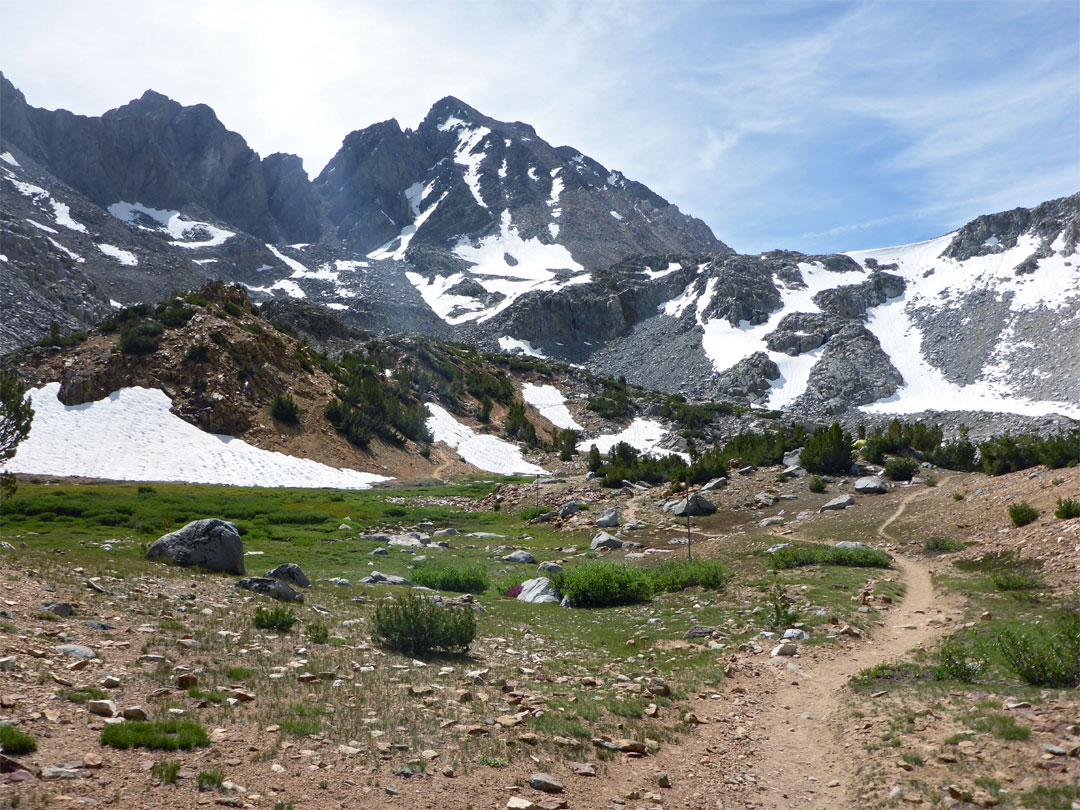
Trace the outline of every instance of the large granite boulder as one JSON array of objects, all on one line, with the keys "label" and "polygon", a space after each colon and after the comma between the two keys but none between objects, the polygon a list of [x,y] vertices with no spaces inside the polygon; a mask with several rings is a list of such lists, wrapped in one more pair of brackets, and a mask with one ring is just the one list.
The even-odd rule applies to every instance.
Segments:
[{"label": "large granite boulder", "polygon": [[245,574],[242,540],[233,523],[217,519],[203,519],[189,523],[177,531],[164,535],[152,544],[145,555],[148,560],[166,559],[182,566],[198,566],[209,570],[241,575]]},{"label": "large granite boulder", "polygon": [[265,574],[266,577],[281,581],[297,587],[308,588],[312,587],[312,583],[300,566],[294,563],[286,563],[278,566]]},{"label": "large granite boulder", "polygon": [[521,583],[521,591],[516,598],[520,601],[531,603],[551,603],[556,604],[561,601],[561,597],[552,584],[550,579],[546,577],[538,577]]}]

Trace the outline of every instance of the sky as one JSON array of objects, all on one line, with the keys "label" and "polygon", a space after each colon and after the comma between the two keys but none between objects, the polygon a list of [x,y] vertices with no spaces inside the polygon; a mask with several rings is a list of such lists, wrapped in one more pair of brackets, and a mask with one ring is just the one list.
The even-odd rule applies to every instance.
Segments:
[{"label": "sky", "polygon": [[153,89],[186,104],[207,103],[262,156],[279,151],[300,154],[311,177],[317,175],[350,131],[390,118],[414,128],[435,101],[452,94],[494,119],[527,121],[552,145],[569,145],[642,183],[708,224],[719,238],[746,254],[776,248],[822,253],[911,243],[947,233],[979,215],[1080,192],[1080,4],[1077,0],[832,2],[723,2],[612,0],[439,0],[303,0],[93,0],[0,0],[0,68],[35,106],[97,116]]}]

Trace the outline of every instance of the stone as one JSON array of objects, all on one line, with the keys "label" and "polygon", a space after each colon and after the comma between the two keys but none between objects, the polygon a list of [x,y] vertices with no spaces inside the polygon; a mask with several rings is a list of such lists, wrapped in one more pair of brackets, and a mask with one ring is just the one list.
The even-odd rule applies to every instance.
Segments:
[{"label": "stone", "polygon": [[65,644],[56,646],[56,650],[62,654],[75,658],[83,660],[89,660],[97,657],[95,652],[88,647],[76,644]]},{"label": "stone", "polygon": [[589,763],[571,762],[569,766],[575,775],[586,777],[596,777],[596,767]]},{"label": "stone", "polygon": [[804,641],[810,638],[809,634],[804,630],[796,628],[791,628],[784,631],[782,638],[788,640]]},{"label": "stone", "polygon": [[538,577],[521,583],[521,591],[516,598],[520,601],[533,604],[546,603],[558,604],[561,600],[561,596],[555,589],[547,577]]},{"label": "stone", "polygon": [[167,559],[181,566],[198,566],[213,571],[219,571],[239,575],[245,575],[243,545],[234,523],[217,519],[204,519],[191,522],[180,529],[161,537],[151,545],[145,556],[149,560]]},{"label": "stone", "polygon": [[778,516],[774,516],[761,520],[758,525],[763,528],[766,528],[777,525],[783,525],[784,519]]},{"label": "stone", "polygon": [[303,595],[293,589],[285,582],[267,577],[246,577],[235,582],[236,587],[248,590],[285,602],[303,602]]},{"label": "stone", "polygon": [[613,528],[619,526],[618,511],[617,507],[612,507],[605,510],[600,517],[595,523],[596,527],[607,528]]},{"label": "stone", "polygon": [[807,472],[804,468],[798,465],[789,465],[783,471],[783,476],[791,478],[800,478],[805,476]]},{"label": "stone", "polygon": [[285,563],[267,572],[265,576],[269,578],[282,581],[296,587],[311,588],[312,584],[310,580],[300,566],[294,563]]},{"label": "stone", "polygon": [[678,517],[710,515],[717,511],[716,505],[711,501],[696,492],[685,498],[676,501],[675,504],[665,510]]},{"label": "stone", "polygon": [[694,639],[707,638],[711,637],[718,632],[716,627],[712,626],[698,625],[694,625],[684,634],[684,638],[689,639]]},{"label": "stone", "polygon": [[719,477],[712,479],[706,483],[701,488],[702,492],[710,491],[723,488],[727,485],[727,478],[723,477]]},{"label": "stone", "polygon": [[81,624],[91,629],[102,631],[107,631],[116,630],[115,626],[96,620],[85,620],[81,622]]},{"label": "stone", "polygon": [[389,554],[388,550],[383,547],[379,547],[369,552],[369,556],[385,556]]},{"label": "stone", "polygon": [[107,718],[111,718],[116,716],[118,712],[115,702],[111,700],[96,700],[92,699],[87,702],[87,708],[90,713]]},{"label": "stone", "polygon": [[577,502],[571,501],[563,504],[559,510],[559,516],[562,518],[568,518],[574,515],[581,509]]},{"label": "stone", "polygon": [[105,675],[102,679],[101,684],[103,688],[111,689],[119,687],[122,683],[120,679],[111,675]]},{"label": "stone", "polygon": [[766,492],[760,492],[754,495],[754,503],[759,507],[771,507],[776,503],[777,499],[773,494]]},{"label": "stone", "polygon": [[83,757],[83,767],[90,769],[99,769],[103,767],[104,762],[100,754],[93,752],[88,752]]},{"label": "stone", "polygon": [[549,793],[561,793],[564,789],[563,784],[553,776],[545,773],[536,773],[529,777],[528,783],[532,788]]},{"label": "stone", "polygon": [[655,677],[648,682],[647,689],[651,694],[658,696],[668,696],[671,692],[670,687],[666,681],[661,678]]},{"label": "stone", "polygon": [[537,571],[541,573],[558,573],[563,571],[563,567],[555,562],[548,561],[544,561],[539,564]]},{"label": "stone", "polygon": [[360,580],[361,583],[377,585],[390,585],[406,587],[414,587],[412,583],[403,577],[391,574],[384,574],[377,571],[373,571],[368,575]]},{"label": "stone", "polygon": [[501,558],[504,562],[523,564],[536,564],[537,562],[536,558],[529,552],[524,550],[518,550],[506,555]]},{"label": "stone", "polygon": [[854,497],[849,494],[844,494],[829,501],[819,508],[819,512],[836,511],[840,511],[846,509],[854,504]]},{"label": "stone", "polygon": [[770,651],[770,656],[774,657],[781,656],[793,656],[797,654],[798,649],[796,644],[790,641],[786,641],[779,644]]},{"label": "stone", "polygon": [[669,776],[667,772],[662,771],[654,773],[653,780],[657,785],[658,787],[665,788],[670,788],[671,784]]},{"label": "stone", "polygon": [[538,805],[525,797],[517,796],[511,796],[507,801],[506,806],[507,810],[538,810]]},{"label": "stone", "polygon": [[792,544],[788,543],[780,543],[772,546],[765,550],[765,553],[770,554],[774,554],[786,548],[790,548]]},{"label": "stone", "polygon": [[596,550],[604,548],[609,549],[618,549],[623,547],[623,541],[616,537],[604,531],[599,531],[592,539],[590,543],[590,550]]},{"label": "stone", "polygon": [[76,612],[73,606],[67,602],[51,600],[46,600],[41,603],[42,610],[64,618],[73,616]]},{"label": "stone", "polygon": [[145,721],[149,719],[149,715],[143,707],[135,705],[137,706],[126,707],[123,711],[122,715],[126,721],[127,720]]},{"label": "stone", "polygon": [[198,676],[190,672],[186,672],[178,675],[176,679],[177,688],[186,689],[197,685],[198,681]]},{"label": "stone", "polygon": [[854,484],[854,488],[857,493],[864,494],[882,494],[888,492],[888,487],[884,480],[876,476],[865,476],[857,479]]},{"label": "stone", "polygon": [[79,778],[83,775],[79,768],[74,768],[62,766],[47,766],[41,769],[40,776],[41,780],[72,779]]}]

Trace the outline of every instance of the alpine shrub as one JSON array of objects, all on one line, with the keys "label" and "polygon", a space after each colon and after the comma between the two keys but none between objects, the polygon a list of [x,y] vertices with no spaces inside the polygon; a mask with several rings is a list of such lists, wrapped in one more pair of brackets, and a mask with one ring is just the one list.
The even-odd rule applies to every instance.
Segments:
[{"label": "alpine shrub", "polygon": [[1019,628],[1004,628],[996,635],[997,646],[1009,667],[1029,685],[1061,688],[1080,686],[1080,613],[1068,612],[1055,618],[1049,623],[1025,625]]},{"label": "alpine shrub", "polygon": [[1080,517],[1080,503],[1071,498],[1064,499],[1058,498],[1054,516],[1059,519],[1070,519]]},{"label": "alpine shrub", "polygon": [[200,724],[191,721],[170,720],[162,722],[134,721],[105,726],[100,737],[101,744],[120,749],[139,747],[155,750],[183,750],[210,745],[210,738],[206,731]]},{"label": "alpine shrub", "polygon": [[830,428],[817,428],[808,440],[800,455],[800,463],[808,472],[821,474],[840,473],[848,473],[854,460],[851,434],[844,433],[838,423],[834,423]]},{"label": "alpine shrub", "polygon": [[718,560],[712,559],[704,560],[668,560],[646,570],[654,592],[674,592],[697,586],[711,590],[721,589],[732,576],[732,570]]},{"label": "alpine shrub", "polygon": [[652,586],[649,575],[642,569],[615,562],[591,562],[553,574],[551,580],[554,587],[567,598],[573,607],[601,607],[648,602],[652,595]]},{"label": "alpine shrub", "polygon": [[410,592],[389,601],[384,601],[377,605],[373,616],[374,640],[381,645],[402,653],[413,655],[422,655],[437,652],[464,653],[475,638],[477,628],[475,615],[470,608],[441,607],[432,600],[418,594]]},{"label": "alpine shrub", "polygon": [[272,402],[271,407],[271,415],[275,419],[288,424],[297,424],[299,421],[299,409],[295,401],[289,393],[282,395],[277,395]]},{"label": "alpine shrub", "polygon": [[424,561],[417,564],[410,575],[413,582],[418,585],[438,590],[478,594],[485,592],[489,586],[489,580],[485,569],[477,564],[453,564],[435,561]]},{"label": "alpine shrub", "polygon": [[919,469],[919,462],[915,459],[907,457],[895,457],[888,460],[884,466],[886,476],[895,481],[910,481]]},{"label": "alpine shrub", "polygon": [[9,725],[0,725],[0,746],[4,753],[16,756],[31,753],[37,750],[37,743],[32,737]]},{"label": "alpine shrub", "polygon": [[781,570],[815,564],[848,567],[880,567],[887,568],[891,566],[889,555],[884,551],[867,547],[843,548],[834,546],[816,545],[794,545],[779,550],[769,555],[769,562],[774,569]]},{"label": "alpine shrub", "polygon": [[807,485],[810,492],[818,494],[826,492],[826,483],[820,476],[814,475],[810,475],[807,479]]},{"label": "alpine shrub", "polygon": [[1008,513],[1014,526],[1020,527],[1031,523],[1039,517],[1039,511],[1025,501],[1011,505],[1008,509]]},{"label": "alpine shrub", "polygon": [[277,630],[283,632],[288,632],[298,620],[294,610],[279,605],[271,608],[256,607],[253,619],[254,624],[256,628]]}]

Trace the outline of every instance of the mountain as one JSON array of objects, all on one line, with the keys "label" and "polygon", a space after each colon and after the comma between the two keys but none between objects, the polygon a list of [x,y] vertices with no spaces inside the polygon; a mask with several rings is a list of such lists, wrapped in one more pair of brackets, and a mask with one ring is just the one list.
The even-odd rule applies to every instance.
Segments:
[{"label": "mountain", "polygon": [[158,300],[215,279],[244,284],[256,301],[296,302],[329,308],[347,327],[378,335],[414,333],[569,362],[661,391],[789,411],[806,419],[943,410],[1080,417],[1080,275],[1076,269],[1080,195],[979,218],[956,231],[920,245],[819,257],[781,250],[739,256],[706,226],[638,183],[567,146],[551,147],[528,123],[496,121],[452,96],[438,101],[415,130],[387,120],[348,134],[336,156],[311,180],[297,156],[278,153],[261,158],[206,105],[183,106],[153,91],[97,118],[35,108],[0,75],[0,234],[2,250],[0,350],[40,339],[54,321],[65,331],[86,328],[117,307]]}]

